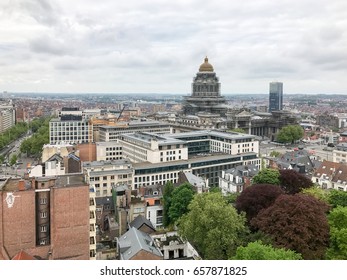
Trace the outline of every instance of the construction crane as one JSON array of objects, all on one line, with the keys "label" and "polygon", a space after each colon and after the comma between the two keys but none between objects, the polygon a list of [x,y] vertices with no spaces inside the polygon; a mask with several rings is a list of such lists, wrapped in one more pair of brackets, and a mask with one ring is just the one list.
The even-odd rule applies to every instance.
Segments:
[{"label": "construction crane", "polygon": [[123,108],[122,108],[118,117],[116,121],[117,123],[118,121],[121,117],[124,110],[126,106],[124,105],[123,104]]}]

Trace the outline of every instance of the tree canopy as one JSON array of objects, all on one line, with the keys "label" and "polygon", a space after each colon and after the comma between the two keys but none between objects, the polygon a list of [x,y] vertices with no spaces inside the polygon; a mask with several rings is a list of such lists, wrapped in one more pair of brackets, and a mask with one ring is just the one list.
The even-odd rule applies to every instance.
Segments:
[{"label": "tree canopy", "polygon": [[258,172],[258,174],[254,176],[252,180],[253,184],[265,184],[280,185],[280,180],[279,178],[280,174],[278,170],[277,169],[273,169],[267,168]]},{"label": "tree canopy", "polygon": [[347,192],[338,190],[330,190],[329,195],[329,204],[333,207],[341,206],[346,207],[347,207]]},{"label": "tree canopy", "polygon": [[169,209],[171,205],[171,199],[172,193],[174,189],[173,183],[170,181],[169,181],[165,184],[163,192],[163,224],[164,226],[168,226],[171,224],[171,220],[169,214]]},{"label": "tree canopy", "polygon": [[281,129],[280,130],[277,135],[277,141],[281,142],[282,143],[293,143],[298,140],[299,140],[303,137],[304,133],[304,132],[303,128],[299,125],[287,125],[289,126],[285,126]]},{"label": "tree canopy", "polygon": [[329,206],[310,195],[298,194],[294,195],[282,195],[277,198],[273,205],[261,211],[252,221],[252,225],[258,228],[265,233],[271,236],[274,246],[283,247],[300,253],[304,259],[322,259],[324,255],[329,242],[329,227],[326,214]]},{"label": "tree canopy", "polygon": [[253,218],[257,216],[261,209],[265,209],[273,204],[277,197],[285,193],[279,186],[268,184],[256,184],[246,188],[237,198],[235,206],[239,212],[245,211],[247,220],[249,223]]},{"label": "tree canopy", "polygon": [[205,193],[195,195],[188,208],[189,212],[181,217],[179,221],[179,232],[181,236],[188,239],[199,252],[204,259],[230,259],[234,254],[236,249],[240,244],[240,237],[244,235],[246,231],[245,222],[245,218],[243,215],[239,215],[234,207],[227,203],[220,193]]},{"label": "tree canopy", "polygon": [[330,244],[329,248],[327,252],[327,259],[347,259],[347,207],[338,206],[329,213],[328,217],[330,228]]},{"label": "tree canopy", "polygon": [[50,118],[41,118],[36,120],[31,123],[32,128],[33,129],[31,130],[36,132],[29,138],[23,141],[20,147],[20,151],[23,153],[28,153],[26,154],[34,156],[38,156],[41,154],[43,145],[49,143],[49,122]]},{"label": "tree canopy", "polygon": [[188,206],[191,201],[193,198],[195,192],[194,192],[193,188],[190,184],[186,183],[185,183],[176,188],[172,191],[171,197],[171,201],[170,206],[168,210],[168,214],[172,223],[174,223],[184,214],[188,212]]},{"label": "tree canopy", "polygon": [[235,256],[232,258],[235,260],[301,260],[303,256],[291,250],[287,250],[282,248],[274,248],[273,246],[264,244],[260,241],[255,242],[250,242],[247,246],[243,247],[243,246],[237,248]]},{"label": "tree canopy", "polygon": [[327,204],[329,204],[329,191],[316,186],[313,186],[309,188],[302,189],[301,193],[311,195],[316,198],[326,203]]},{"label": "tree canopy", "polygon": [[280,174],[280,184],[284,191],[288,194],[294,194],[299,192],[303,189],[308,188],[313,186],[313,182],[307,177],[305,175],[301,174],[294,170],[290,170],[288,169],[286,170],[279,170]]}]

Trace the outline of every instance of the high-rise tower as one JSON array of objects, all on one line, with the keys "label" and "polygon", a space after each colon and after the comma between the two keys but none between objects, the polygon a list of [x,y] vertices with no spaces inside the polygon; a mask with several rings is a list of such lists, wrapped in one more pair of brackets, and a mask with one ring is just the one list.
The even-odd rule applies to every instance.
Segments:
[{"label": "high-rise tower", "polygon": [[283,109],[283,83],[281,82],[270,82],[269,93],[269,112],[275,111],[279,111]]},{"label": "high-rise tower", "polygon": [[220,89],[221,83],[220,85],[219,79],[214,71],[213,66],[208,62],[208,58],[206,57],[203,64],[200,65],[198,72],[193,80],[192,87],[192,92],[191,96],[185,97],[183,109],[184,114],[189,115],[195,115],[200,112],[210,113],[225,116],[227,109],[225,105],[226,103],[225,97],[221,96]]}]

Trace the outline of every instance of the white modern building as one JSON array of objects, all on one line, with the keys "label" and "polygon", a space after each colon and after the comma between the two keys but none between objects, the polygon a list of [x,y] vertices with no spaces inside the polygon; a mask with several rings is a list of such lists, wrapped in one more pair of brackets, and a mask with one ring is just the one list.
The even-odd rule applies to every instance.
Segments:
[{"label": "white modern building", "polygon": [[13,103],[12,105],[12,100],[6,101],[8,100],[0,100],[0,133],[1,133],[15,125],[16,118],[15,115],[15,109]]},{"label": "white modern building", "polygon": [[124,158],[128,158],[130,160],[134,163],[144,162],[155,163],[174,161],[180,160],[184,160],[188,159],[188,150],[185,142],[181,140],[168,136],[162,136],[150,133],[140,132],[138,133],[134,133],[121,135],[119,142],[122,146]]},{"label": "white modern building", "polygon": [[96,197],[112,196],[112,187],[122,184],[131,187],[133,186],[133,181],[134,169],[131,162],[125,159],[125,160],[106,161],[102,161],[84,162],[82,168],[85,180],[90,186],[95,188]]},{"label": "white modern building", "polygon": [[92,142],[93,140],[92,125],[90,125],[88,120],[83,118],[82,116],[68,115],[64,115],[59,118],[52,119],[49,124],[50,140],[50,144],[66,143],[69,144],[85,143]]},{"label": "white modern building", "polygon": [[96,153],[97,161],[102,161],[119,160],[123,158],[122,151],[122,145],[116,141],[111,141],[109,142],[97,142],[96,145]]},{"label": "white modern building", "polygon": [[101,142],[116,141],[121,134],[130,133],[143,132],[147,132],[159,134],[166,134],[172,132],[170,124],[162,122],[156,121],[132,121],[125,123],[119,123],[115,126],[111,126],[107,125],[99,127],[99,141]]}]

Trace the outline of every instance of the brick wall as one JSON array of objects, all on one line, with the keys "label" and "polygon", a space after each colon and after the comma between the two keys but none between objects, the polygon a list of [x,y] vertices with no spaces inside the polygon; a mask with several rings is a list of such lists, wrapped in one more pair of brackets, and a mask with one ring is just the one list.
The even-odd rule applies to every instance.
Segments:
[{"label": "brick wall", "polygon": [[89,190],[88,186],[81,186],[77,187],[60,188],[53,188],[51,192],[51,231],[52,253],[53,259],[80,259],[89,260]]}]

